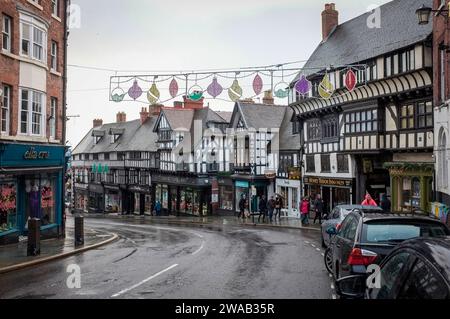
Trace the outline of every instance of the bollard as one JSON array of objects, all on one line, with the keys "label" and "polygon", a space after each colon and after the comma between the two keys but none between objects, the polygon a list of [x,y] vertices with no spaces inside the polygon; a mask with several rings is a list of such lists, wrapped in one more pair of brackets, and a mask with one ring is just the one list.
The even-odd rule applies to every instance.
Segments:
[{"label": "bollard", "polygon": [[36,256],[40,255],[40,232],[41,220],[36,218],[35,218],[28,220],[28,243],[27,256]]},{"label": "bollard", "polygon": [[80,246],[84,245],[84,217],[81,215],[77,215],[74,222],[75,224],[75,246]]}]

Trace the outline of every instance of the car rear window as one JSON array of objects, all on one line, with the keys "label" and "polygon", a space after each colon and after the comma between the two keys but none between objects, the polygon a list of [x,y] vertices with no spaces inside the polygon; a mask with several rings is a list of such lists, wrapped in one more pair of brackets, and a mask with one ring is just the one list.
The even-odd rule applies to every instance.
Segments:
[{"label": "car rear window", "polygon": [[445,225],[437,223],[424,221],[412,221],[390,220],[388,221],[372,221],[363,225],[362,242],[367,243],[398,243],[410,239],[422,237],[442,237],[450,235],[449,231]]}]

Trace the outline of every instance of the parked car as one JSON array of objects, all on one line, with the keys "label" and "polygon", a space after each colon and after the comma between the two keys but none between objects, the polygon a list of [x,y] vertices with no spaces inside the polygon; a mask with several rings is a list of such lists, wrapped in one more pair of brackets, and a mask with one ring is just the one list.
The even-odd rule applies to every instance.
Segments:
[{"label": "parked car", "polygon": [[447,226],[438,220],[431,217],[407,214],[366,213],[359,211],[352,211],[344,220],[339,230],[333,227],[328,230],[329,234],[333,235],[330,245],[325,254],[325,260],[327,269],[333,276],[335,280],[344,277],[357,274],[364,274],[368,271],[366,267],[372,264],[380,264],[383,259],[399,244],[406,240],[422,237],[442,237],[450,235],[450,231]]},{"label": "parked car", "polygon": [[378,212],[382,213],[384,211],[379,207],[370,206],[354,205],[341,205],[335,207],[328,215],[326,220],[322,223],[321,227],[322,243],[322,248],[328,248],[330,241],[330,235],[326,232],[330,227],[334,227],[337,230],[339,230],[346,216],[350,213],[355,210],[359,210],[366,213],[371,212]]},{"label": "parked car", "polygon": [[362,299],[450,299],[450,237],[445,238],[424,238],[409,240],[397,246],[384,260],[380,265],[379,278],[380,285],[376,288],[369,288],[367,284],[367,275],[356,275],[343,278],[337,281],[336,286],[337,294],[344,298]]}]

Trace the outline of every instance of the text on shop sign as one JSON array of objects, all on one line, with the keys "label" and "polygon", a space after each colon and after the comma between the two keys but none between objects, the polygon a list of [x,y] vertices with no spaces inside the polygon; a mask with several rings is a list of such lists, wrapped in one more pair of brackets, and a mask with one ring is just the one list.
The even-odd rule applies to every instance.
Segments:
[{"label": "text on shop sign", "polygon": [[47,159],[50,157],[50,153],[47,151],[35,151],[37,150],[33,147],[26,151],[24,155],[24,159],[28,160],[43,159]]}]

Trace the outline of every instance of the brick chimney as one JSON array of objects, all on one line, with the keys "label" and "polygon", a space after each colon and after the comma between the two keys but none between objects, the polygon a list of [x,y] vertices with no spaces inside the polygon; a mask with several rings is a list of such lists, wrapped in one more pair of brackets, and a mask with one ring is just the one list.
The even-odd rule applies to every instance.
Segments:
[{"label": "brick chimney", "polygon": [[339,14],[337,10],[335,8],[335,3],[329,3],[325,4],[325,9],[322,13],[322,31],[323,41],[325,41],[331,33],[336,26],[338,26],[339,22]]},{"label": "brick chimney", "polygon": [[204,106],[203,101],[204,103],[204,98],[202,98],[198,101],[193,101],[188,98],[185,96],[183,96],[184,102],[184,108],[187,109],[202,109]]},{"label": "brick chimney", "polygon": [[159,104],[155,104],[151,106],[149,106],[149,111],[150,117],[153,116],[159,116],[159,115],[161,111],[162,107],[164,107],[163,105]]},{"label": "brick chimney", "polygon": [[183,107],[183,102],[179,101],[174,101],[174,108],[178,109],[182,109]]},{"label": "brick chimney", "polygon": [[121,123],[126,122],[126,113],[124,112],[120,112],[118,113],[117,113],[116,117],[116,121],[117,123]]},{"label": "brick chimney", "polygon": [[93,122],[93,128],[95,128],[99,127],[103,125],[103,120],[101,119],[94,119]]},{"label": "brick chimney", "polygon": [[143,107],[141,110],[140,114],[140,118],[141,124],[142,125],[149,119],[150,115],[149,110],[148,112],[146,107]]},{"label": "brick chimney", "polygon": [[263,103],[264,104],[274,105],[274,99],[272,93],[273,92],[269,90],[264,92]]}]

